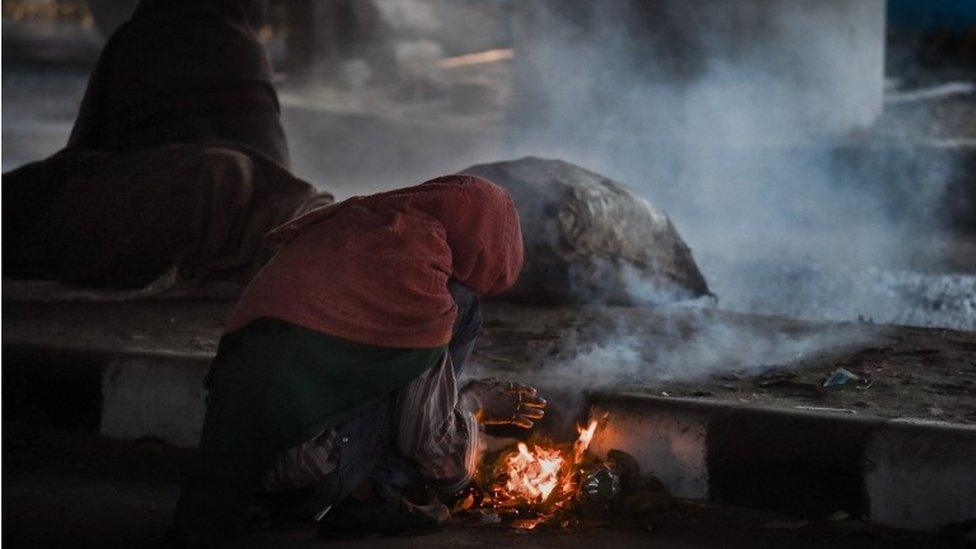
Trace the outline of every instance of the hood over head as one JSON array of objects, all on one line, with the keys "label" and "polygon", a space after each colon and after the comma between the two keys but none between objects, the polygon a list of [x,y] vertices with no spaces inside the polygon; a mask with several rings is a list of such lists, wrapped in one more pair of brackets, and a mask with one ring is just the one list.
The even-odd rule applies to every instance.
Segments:
[{"label": "hood over head", "polygon": [[406,215],[434,219],[443,229],[446,242],[451,251],[451,276],[479,295],[494,295],[505,291],[515,284],[524,260],[523,240],[517,210],[511,197],[505,189],[485,179],[470,175],[449,175],[433,179],[416,186],[365,196],[353,197],[342,202],[312,211],[271,231],[269,237],[283,243],[291,240],[310,227],[332,217],[353,206],[359,206],[378,213],[395,211]]},{"label": "hood over head", "polygon": [[480,177],[453,174],[420,185],[349,200],[310,212],[274,230],[269,236],[280,243],[279,251],[249,285],[226,326],[229,333],[261,317],[276,318],[351,341],[398,348],[430,348],[449,343],[458,309],[447,287],[452,278],[478,295],[500,294],[515,284],[523,263],[523,243],[517,210],[506,190]]}]

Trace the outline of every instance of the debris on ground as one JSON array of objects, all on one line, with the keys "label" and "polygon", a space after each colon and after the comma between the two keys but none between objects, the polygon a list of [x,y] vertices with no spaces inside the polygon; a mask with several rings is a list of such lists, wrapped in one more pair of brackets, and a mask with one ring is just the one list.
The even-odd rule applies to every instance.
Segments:
[{"label": "debris on ground", "polygon": [[502,522],[501,518],[498,513],[487,511],[482,510],[479,514],[481,524],[498,524]]},{"label": "debris on ground", "polygon": [[851,409],[831,407],[798,405],[793,407],[799,410],[819,412],[843,413],[848,414],[856,414],[857,412]]},{"label": "debris on ground", "polygon": [[846,520],[850,518],[850,514],[846,511],[840,510],[831,514],[828,519],[834,522],[841,522]]},{"label": "debris on ground", "polygon": [[851,381],[860,379],[860,377],[841,367],[839,367],[824,381],[822,386],[826,388],[840,386],[844,385]]},{"label": "debris on ground", "polygon": [[793,521],[775,521],[764,524],[762,527],[773,530],[796,530],[803,529],[809,526],[811,522],[804,520],[797,520]]}]

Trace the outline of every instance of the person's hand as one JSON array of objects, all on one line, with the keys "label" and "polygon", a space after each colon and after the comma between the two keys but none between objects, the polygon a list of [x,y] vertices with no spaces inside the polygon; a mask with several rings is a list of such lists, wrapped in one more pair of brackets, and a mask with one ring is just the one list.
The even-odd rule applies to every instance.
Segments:
[{"label": "person's hand", "polygon": [[535,388],[509,381],[501,381],[491,378],[470,381],[460,392],[460,407],[473,413],[478,422],[484,425],[498,425],[513,424],[526,429],[533,427],[533,421],[543,418],[546,401],[539,396]]}]

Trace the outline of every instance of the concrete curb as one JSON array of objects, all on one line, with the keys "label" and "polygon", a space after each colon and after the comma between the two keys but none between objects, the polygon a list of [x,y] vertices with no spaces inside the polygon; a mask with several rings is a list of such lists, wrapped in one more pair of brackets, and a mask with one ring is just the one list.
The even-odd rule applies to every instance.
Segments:
[{"label": "concrete curb", "polygon": [[870,418],[841,413],[748,407],[716,402],[621,393],[599,393],[591,395],[590,415],[602,422],[591,448],[600,454],[617,447],[634,455],[644,471],[656,474],[676,496],[711,500],[726,504],[777,510],[821,519],[839,511],[882,525],[925,531],[965,530],[976,518],[976,427],[910,420]]},{"label": "concrete curb", "polygon": [[[752,407],[729,403],[616,392],[596,392],[574,404],[552,414],[549,431],[573,425],[582,411],[602,421],[591,447],[599,455],[616,448],[632,453],[645,472],[657,475],[675,496],[820,518],[842,511],[853,517],[888,526],[927,531],[962,529],[976,519],[976,427],[933,422],[877,418],[821,411]],[[34,373],[35,391],[47,392],[51,378],[68,376],[71,391],[87,393],[70,413],[93,416],[99,434],[124,440],[153,436],[180,447],[196,446],[206,406],[202,383],[214,354],[137,350],[76,350],[44,345],[3,345],[4,362],[17,368],[4,368],[4,378],[29,369]]]},{"label": "concrete curb", "polygon": [[[132,349],[118,350],[96,349],[79,350],[46,345],[4,345],[3,354],[5,363],[18,365],[17,372],[31,371],[34,385],[42,384],[46,377],[63,376],[79,390],[88,393],[78,401],[77,408],[66,412],[93,418],[99,434],[119,439],[135,439],[143,437],[156,437],[176,446],[189,448],[197,446],[204,417],[206,392],[203,387],[203,381],[215,353],[201,352],[195,353]],[[4,376],[10,375],[10,369],[4,368]]]}]

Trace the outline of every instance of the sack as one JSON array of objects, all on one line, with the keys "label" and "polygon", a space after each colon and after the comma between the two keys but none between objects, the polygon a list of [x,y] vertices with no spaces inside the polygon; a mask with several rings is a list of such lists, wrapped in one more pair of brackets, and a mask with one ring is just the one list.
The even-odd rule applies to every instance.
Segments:
[{"label": "sack", "polygon": [[462,171],[489,179],[510,191],[518,209],[525,242],[525,263],[518,283],[501,297],[514,300],[554,303],[602,302],[623,304],[672,302],[712,295],[688,248],[665,213],[624,185],[564,161],[530,157],[519,160],[478,165]]}]

